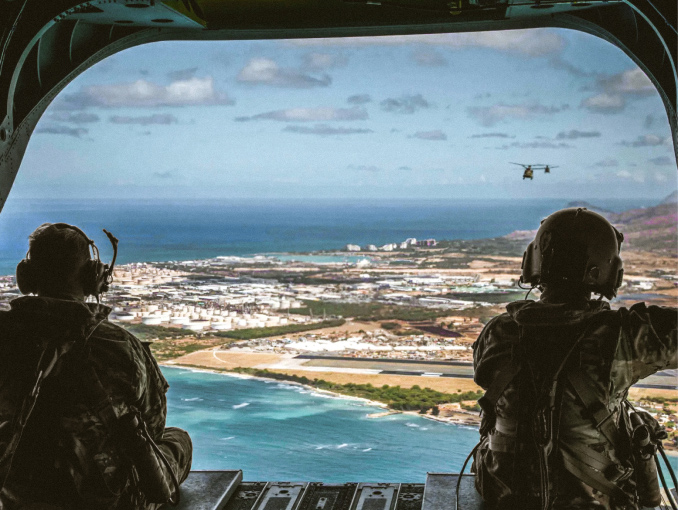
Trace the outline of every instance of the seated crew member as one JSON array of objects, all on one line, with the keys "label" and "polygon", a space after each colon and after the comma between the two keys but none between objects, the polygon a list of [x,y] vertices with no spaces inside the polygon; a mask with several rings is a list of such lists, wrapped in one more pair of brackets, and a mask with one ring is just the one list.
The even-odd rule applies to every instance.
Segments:
[{"label": "seated crew member", "polygon": [[[639,304],[613,311],[603,297],[613,298],[621,284],[623,273],[620,250],[623,237],[604,217],[582,208],[561,210],[546,218],[524,254],[521,281],[543,291],[539,301],[526,300],[509,303],[507,312],[490,320],[474,345],[475,380],[487,393],[478,401],[483,411],[480,442],[474,451],[473,471],[477,490],[491,509],[636,509],[640,506],[658,506],[659,494],[654,459],[637,450],[635,430],[641,422],[656,441],[662,431],[647,413],[634,413],[625,401],[630,385],[660,370],[677,367],[677,310],[672,308]],[[591,300],[591,293],[601,294],[601,300]]]},{"label": "seated crew member", "polygon": [[[148,347],[122,328],[106,320],[111,308],[98,304],[99,296],[111,282],[115,256],[110,266],[101,262],[95,245],[79,228],[62,223],[45,223],[31,233],[28,256],[17,267],[17,283],[24,296],[11,301],[11,310],[0,312],[0,495],[0,509],[109,510],[154,509],[179,495],[179,485],[189,474],[192,456],[192,444],[188,434],[182,429],[165,427],[167,383]],[[88,295],[97,297],[97,303],[85,303]],[[106,231],[117,252],[117,240]]]}]

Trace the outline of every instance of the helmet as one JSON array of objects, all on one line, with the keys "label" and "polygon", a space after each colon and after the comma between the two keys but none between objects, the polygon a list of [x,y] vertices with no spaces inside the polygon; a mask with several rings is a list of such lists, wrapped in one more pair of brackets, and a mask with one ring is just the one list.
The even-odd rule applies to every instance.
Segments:
[{"label": "helmet", "polygon": [[610,299],[615,296],[623,277],[623,263],[619,255],[624,236],[602,216],[584,208],[569,208],[555,212],[542,221],[534,240],[529,244],[523,256],[521,282],[534,286],[583,284],[584,288],[604,296]]}]

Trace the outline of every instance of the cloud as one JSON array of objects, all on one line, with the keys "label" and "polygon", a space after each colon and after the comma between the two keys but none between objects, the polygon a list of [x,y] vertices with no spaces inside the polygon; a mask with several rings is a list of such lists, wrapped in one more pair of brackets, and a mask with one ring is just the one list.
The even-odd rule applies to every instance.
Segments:
[{"label": "cloud", "polygon": [[627,104],[626,99],[622,94],[616,94],[602,93],[585,99],[581,101],[581,106],[595,113],[610,114],[618,113],[624,110]]},{"label": "cloud", "polygon": [[347,168],[350,170],[366,171],[371,172],[378,172],[382,170],[380,167],[373,165],[349,165]]},{"label": "cloud", "polygon": [[614,158],[609,158],[597,162],[592,166],[597,167],[607,168],[611,167],[617,167],[619,164],[618,160]]},{"label": "cloud", "polygon": [[473,117],[482,125],[486,127],[490,127],[495,125],[500,122],[511,119],[526,119],[541,116],[551,115],[568,109],[569,105],[555,106],[546,106],[539,104],[517,104],[509,105],[504,103],[490,106],[475,106],[467,108],[469,116]]},{"label": "cloud", "polygon": [[192,79],[197,71],[199,67],[193,67],[185,69],[177,70],[168,72],[167,75],[171,81],[184,81]]},{"label": "cloud", "polygon": [[510,148],[533,149],[569,149],[574,147],[569,144],[562,142],[555,142],[544,140],[529,142],[515,142],[501,146],[495,148],[502,150],[506,150]]},{"label": "cloud", "polygon": [[288,125],[282,130],[285,131],[303,134],[308,134],[322,136],[357,134],[364,134],[374,132],[370,129],[350,128],[338,127],[334,127],[323,124],[318,124],[312,127],[296,125]]},{"label": "cloud", "polygon": [[569,74],[573,76],[580,77],[588,77],[594,75],[594,73],[585,71],[573,64],[564,60],[561,55],[554,55],[548,60],[548,64],[551,68],[565,71]]},{"label": "cloud", "polygon": [[316,122],[366,120],[368,117],[367,111],[363,108],[358,107],[348,108],[337,108],[327,107],[305,108],[296,108],[267,112],[247,117],[236,117],[235,120],[240,122],[244,121],[259,120],[273,120],[287,122]]},{"label": "cloud", "polygon": [[647,160],[654,165],[661,166],[674,165],[675,163],[675,159],[668,156],[660,156],[653,158]]},{"label": "cloud", "polygon": [[515,135],[512,136],[506,133],[498,132],[490,132],[488,133],[474,134],[469,137],[470,138],[515,138]]},{"label": "cloud", "polygon": [[438,52],[432,49],[422,48],[418,48],[412,55],[414,62],[419,65],[425,67],[442,67],[448,64],[447,60]]},{"label": "cloud", "polygon": [[424,140],[435,141],[443,141],[447,140],[447,135],[443,131],[439,130],[434,130],[430,131],[420,131],[413,134],[408,138],[415,138]]},{"label": "cloud", "polygon": [[644,122],[644,126],[646,129],[650,129],[653,125],[655,121],[655,119],[653,115],[652,114],[648,114],[645,119]]},{"label": "cloud", "polygon": [[404,95],[398,98],[388,98],[380,102],[381,109],[388,112],[407,114],[411,114],[418,110],[430,108],[431,104],[426,100],[425,100],[421,94],[415,95]]},{"label": "cloud", "polygon": [[581,131],[575,129],[565,132],[560,132],[556,135],[556,139],[561,140],[565,139],[572,140],[583,138],[591,138],[600,137],[601,133],[598,131]]},{"label": "cloud", "polygon": [[358,94],[356,95],[352,95],[347,98],[347,102],[350,104],[361,105],[372,101],[371,96],[368,94]]},{"label": "cloud", "polygon": [[67,126],[57,125],[49,125],[42,127],[38,127],[35,131],[35,133],[42,134],[50,134],[71,136],[76,138],[80,138],[84,135],[88,133],[88,130],[84,128],[72,128]]},{"label": "cloud", "polygon": [[236,78],[239,82],[260,85],[266,85],[278,87],[299,88],[328,87],[332,81],[330,75],[324,74],[318,78],[298,70],[279,67],[277,63],[271,59],[258,57],[251,59],[239,73]]},{"label": "cloud", "polygon": [[350,47],[408,45],[416,44],[437,46],[454,49],[481,48],[536,57],[559,53],[565,46],[564,38],[553,29],[527,29],[520,30],[481,32],[473,32],[449,34],[424,34],[401,36],[361,37],[301,39],[286,40],[287,44],[297,46],[322,46],[326,47],[337,46]]},{"label": "cloud", "polygon": [[399,169],[397,170],[404,171],[410,171],[413,169],[409,166],[401,166],[397,168]]},{"label": "cloud", "polygon": [[312,52],[303,56],[304,67],[309,70],[318,71],[345,66],[348,62],[348,58],[344,55],[340,55],[331,53],[326,53]]},{"label": "cloud", "polygon": [[74,113],[63,111],[57,111],[49,114],[49,120],[57,122],[64,122],[78,124],[99,122],[100,118],[98,115],[92,113],[84,112],[80,112]]},{"label": "cloud", "polygon": [[657,93],[653,84],[643,71],[639,67],[609,76],[603,76],[596,79],[595,87],[600,93],[583,100],[581,106],[595,113],[608,114],[614,114],[619,113],[625,109],[630,100],[651,96]]},{"label": "cloud", "polygon": [[660,136],[653,134],[647,134],[639,136],[633,141],[621,141],[620,144],[624,146],[637,148],[640,147],[653,147],[657,146],[666,145],[669,143],[669,138]]},{"label": "cloud", "polygon": [[235,103],[227,94],[217,91],[214,86],[214,81],[212,77],[194,78],[187,80],[179,80],[172,82],[168,85],[160,85],[144,80],[137,80],[136,82],[105,85],[95,85],[84,87],[78,93],[66,95],[63,101],[57,104],[58,109],[80,109],[88,107],[102,107],[106,108],[123,107],[168,107],[218,105],[231,105]]},{"label": "cloud", "polygon": [[153,177],[160,179],[167,179],[175,177],[175,173],[172,171],[166,171],[162,172],[153,172]]},{"label": "cloud", "polygon": [[129,116],[113,116],[109,117],[109,122],[116,124],[133,124],[146,126],[154,124],[161,125],[170,125],[178,122],[178,120],[173,114],[155,114],[148,116],[139,116],[135,117]]}]

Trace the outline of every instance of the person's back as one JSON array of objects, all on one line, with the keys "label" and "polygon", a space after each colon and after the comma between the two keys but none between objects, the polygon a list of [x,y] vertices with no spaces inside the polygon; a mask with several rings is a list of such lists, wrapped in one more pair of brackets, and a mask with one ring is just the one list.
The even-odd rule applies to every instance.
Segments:
[{"label": "person's back", "polygon": [[[27,272],[18,265],[17,280],[23,294],[38,294],[12,300],[10,311],[0,312],[0,466],[0,509],[28,508],[32,505],[48,504],[52,508],[99,510],[151,509],[167,499],[154,493],[155,488],[139,463],[150,458],[135,458],[132,445],[141,435],[139,426],[130,433],[122,430],[132,416],[148,431],[142,443],[156,443],[167,465],[159,465],[158,475],[169,479],[174,476],[182,482],[190,468],[192,447],[188,435],[179,429],[165,428],[167,384],[147,346],[122,328],[107,321],[109,307],[84,301],[84,296],[99,294],[111,270],[96,260],[89,260],[86,243],[84,255],[57,262],[64,267],[79,266],[78,258],[84,258],[83,270],[65,271],[50,282],[46,273],[33,267]],[[50,257],[54,258],[53,238],[63,241],[63,230],[69,230],[67,240],[76,245],[89,238],[73,227],[56,225],[37,230],[50,239]],[[32,237],[30,263],[37,264],[41,250]]]},{"label": "person's back", "polygon": [[[636,456],[630,437],[633,426],[623,402],[631,385],[658,370],[677,367],[676,310],[637,304],[629,309],[611,310],[607,302],[589,299],[592,290],[611,298],[621,283],[621,260],[618,255],[622,237],[603,218],[587,211],[574,209],[557,212],[544,222],[523,261],[523,281],[543,289],[541,301],[520,301],[509,304],[506,312],[489,322],[474,345],[475,381],[487,391],[480,401],[483,412],[480,443],[475,455],[476,486],[486,502],[499,508],[612,509],[637,508],[637,493],[643,493],[646,485],[634,463]],[[596,241],[586,240],[593,230]],[[607,250],[599,245],[606,242],[612,249]],[[611,235],[605,241],[605,226]]]}]

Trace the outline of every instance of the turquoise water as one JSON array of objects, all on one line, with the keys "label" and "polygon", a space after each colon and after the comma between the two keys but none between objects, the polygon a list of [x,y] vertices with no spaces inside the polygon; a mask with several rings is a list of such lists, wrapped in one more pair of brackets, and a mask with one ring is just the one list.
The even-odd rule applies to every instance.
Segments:
[{"label": "turquoise water", "polygon": [[168,395],[168,425],[178,426],[189,431],[194,442],[194,469],[242,469],[246,480],[304,480],[340,483],[355,481],[384,482],[424,482],[427,472],[459,471],[464,460],[477,441],[478,429],[446,424],[415,416],[395,415],[372,419],[365,416],[384,409],[366,405],[362,401],[332,397],[295,385],[163,367],[163,371],[171,385]]},{"label": "turquoise water", "polygon": [[[168,395],[168,425],[181,427],[189,431],[194,443],[193,470],[243,469],[244,480],[321,481],[326,483],[365,482],[424,483],[427,472],[459,472],[465,458],[478,440],[478,429],[437,422],[417,416],[397,414],[379,418],[367,418],[367,414],[382,412],[382,408],[366,405],[363,401],[329,396],[295,385],[249,378],[163,367],[163,371],[171,386]],[[678,468],[678,457],[670,457],[674,470]]]},{"label": "turquoise water", "polygon": [[265,254],[275,258],[283,262],[292,261],[320,264],[326,264],[349,263],[353,264],[366,259],[370,261],[370,258],[365,256],[333,255],[312,255],[290,254]]}]

